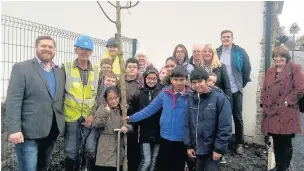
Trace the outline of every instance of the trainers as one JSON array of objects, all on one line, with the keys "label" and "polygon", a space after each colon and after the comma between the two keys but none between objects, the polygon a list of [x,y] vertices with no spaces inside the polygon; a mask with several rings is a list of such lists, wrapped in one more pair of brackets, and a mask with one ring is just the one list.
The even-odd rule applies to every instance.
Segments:
[{"label": "trainers", "polygon": [[236,153],[239,154],[243,154],[244,152],[244,145],[242,144],[238,144],[236,149]]},{"label": "trainers", "polygon": [[220,161],[221,164],[226,164],[227,163],[225,157],[222,157]]}]

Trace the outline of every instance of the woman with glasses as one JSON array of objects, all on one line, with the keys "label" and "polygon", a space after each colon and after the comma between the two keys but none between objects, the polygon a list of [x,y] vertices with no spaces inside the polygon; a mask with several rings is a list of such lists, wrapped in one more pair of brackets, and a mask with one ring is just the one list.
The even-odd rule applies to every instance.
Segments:
[{"label": "woman with glasses", "polygon": [[173,52],[173,56],[178,60],[178,65],[180,65],[187,69],[189,76],[190,74],[193,70],[194,69],[193,65],[190,64],[189,61],[188,53],[186,47],[182,44],[178,44],[175,48]]}]

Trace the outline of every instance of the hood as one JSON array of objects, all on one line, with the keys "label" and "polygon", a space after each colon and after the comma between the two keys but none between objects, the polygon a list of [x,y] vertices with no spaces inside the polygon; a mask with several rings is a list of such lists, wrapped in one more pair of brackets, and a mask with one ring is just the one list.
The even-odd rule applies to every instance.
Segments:
[{"label": "hood", "polygon": [[155,87],[158,83],[157,81],[157,84],[153,87],[149,87],[146,83],[146,79],[148,75],[152,73],[156,74],[157,78],[159,77],[159,73],[158,73],[157,69],[153,68],[147,68],[145,72],[143,74],[144,87],[146,87],[148,89],[154,89]]}]

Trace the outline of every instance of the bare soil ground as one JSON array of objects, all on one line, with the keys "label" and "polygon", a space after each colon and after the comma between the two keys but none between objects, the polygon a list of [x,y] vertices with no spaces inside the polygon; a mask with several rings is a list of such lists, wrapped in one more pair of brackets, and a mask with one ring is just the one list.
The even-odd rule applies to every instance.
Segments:
[{"label": "bare soil ground", "polygon": [[241,155],[236,154],[233,149],[231,144],[230,146],[229,144],[229,150],[227,154],[225,156],[227,163],[225,164],[221,164],[221,170],[224,171],[267,171],[267,150],[265,146],[263,146],[255,144],[248,144],[250,145],[245,145],[245,153]]}]

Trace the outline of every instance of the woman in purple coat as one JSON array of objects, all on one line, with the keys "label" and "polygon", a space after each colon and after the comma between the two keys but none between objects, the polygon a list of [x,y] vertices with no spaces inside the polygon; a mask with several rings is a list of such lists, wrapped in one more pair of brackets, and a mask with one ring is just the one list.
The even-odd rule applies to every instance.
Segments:
[{"label": "woman in purple coat", "polygon": [[263,109],[263,117],[261,130],[266,135],[272,136],[273,140],[276,167],[270,170],[275,171],[290,171],[290,162],[292,158],[293,149],[292,144],[292,139],[296,133],[301,133],[301,124],[298,100],[304,95],[304,79],[299,65],[290,62],[290,55],[288,49],[284,46],[279,46],[274,48],[272,55],[273,60],[275,65],[267,70],[262,90],[261,91],[261,103],[260,105]]}]

